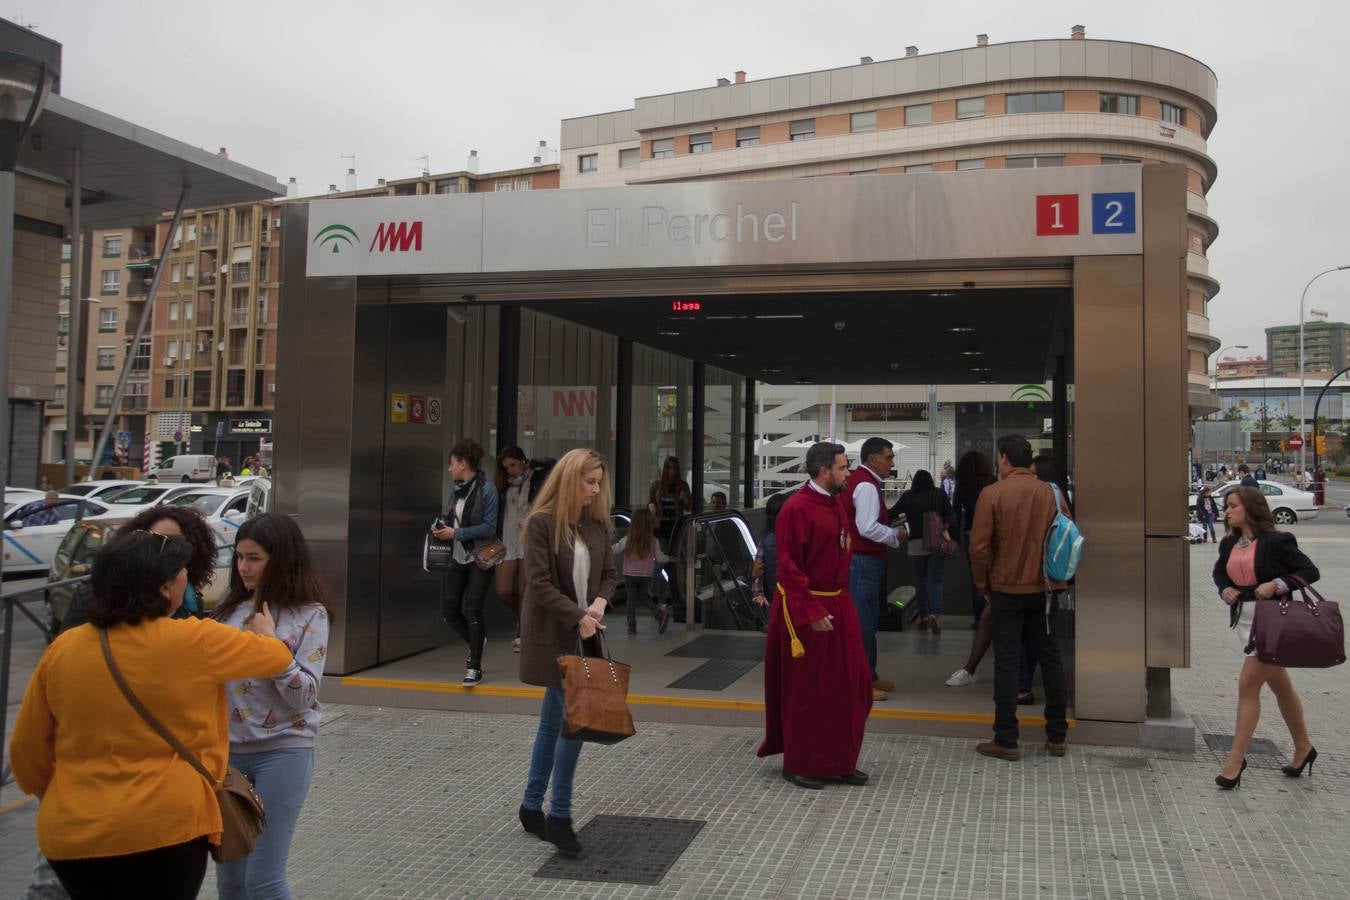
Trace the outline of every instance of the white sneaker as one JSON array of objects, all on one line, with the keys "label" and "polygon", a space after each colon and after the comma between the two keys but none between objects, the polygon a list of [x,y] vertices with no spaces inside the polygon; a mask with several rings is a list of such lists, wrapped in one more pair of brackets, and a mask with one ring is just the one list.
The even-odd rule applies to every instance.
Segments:
[{"label": "white sneaker", "polygon": [[513,639],[512,644],[512,648],[513,652],[518,653],[520,652],[521,643],[521,639],[518,637]]},{"label": "white sneaker", "polygon": [[954,687],[967,686],[978,682],[978,677],[961,667],[946,680],[945,685]]}]

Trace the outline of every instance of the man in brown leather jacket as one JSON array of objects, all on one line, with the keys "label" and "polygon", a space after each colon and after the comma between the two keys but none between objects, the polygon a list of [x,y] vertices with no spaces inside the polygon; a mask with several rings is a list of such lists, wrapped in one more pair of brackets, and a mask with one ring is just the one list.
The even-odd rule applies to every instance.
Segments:
[{"label": "man in brown leather jacket", "polygon": [[1046,696],[1045,712],[1048,753],[1059,757],[1065,754],[1067,691],[1058,646],[1047,625],[1048,587],[1044,572],[1044,541],[1057,512],[1054,491],[1031,472],[1032,452],[1026,438],[1012,434],[997,440],[999,481],[983,490],[977,505],[970,541],[970,561],[974,585],[990,604],[995,664],[995,739],[977,745],[977,753],[1013,761],[1021,758],[1016,710],[1018,667],[1023,640],[1040,663]]}]

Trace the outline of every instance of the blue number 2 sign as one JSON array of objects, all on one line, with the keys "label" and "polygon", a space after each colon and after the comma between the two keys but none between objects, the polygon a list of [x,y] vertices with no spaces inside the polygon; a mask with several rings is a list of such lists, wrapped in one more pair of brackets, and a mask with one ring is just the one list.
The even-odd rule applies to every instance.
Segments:
[{"label": "blue number 2 sign", "polygon": [[1093,193],[1091,197],[1092,219],[1092,234],[1121,234],[1134,233],[1136,229],[1135,194],[1130,191],[1120,193]]}]

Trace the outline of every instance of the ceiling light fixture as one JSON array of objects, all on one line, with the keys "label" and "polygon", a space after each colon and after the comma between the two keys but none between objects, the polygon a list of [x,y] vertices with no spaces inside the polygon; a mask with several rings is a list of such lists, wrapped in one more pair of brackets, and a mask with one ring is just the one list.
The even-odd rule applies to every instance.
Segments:
[{"label": "ceiling light fixture", "polygon": [[676,337],[681,336],[682,332],[675,330],[662,330],[658,332],[659,335],[669,337]]},{"label": "ceiling light fixture", "polygon": [[951,333],[962,334],[975,332],[974,327],[963,323],[959,323],[948,327],[947,331]]},{"label": "ceiling light fixture", "polygon": [[759,320],[796,319],[805,319],[805,314],[766,314],[764,315],[756,315],[752,318]]},{"label": "ceiling light fixture", "polygon": [[972,347],[965,350],[961,351],[960,355],[968,357],[979,357],[984,355],[983,351]]}]

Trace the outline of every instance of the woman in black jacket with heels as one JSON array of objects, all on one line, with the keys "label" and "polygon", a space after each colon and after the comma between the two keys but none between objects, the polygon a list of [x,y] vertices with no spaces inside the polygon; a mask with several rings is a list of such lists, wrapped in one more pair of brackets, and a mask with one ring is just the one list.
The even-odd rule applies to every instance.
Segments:
[{"label": "woman in black jacket with heels", "polygon": [[[1278,595],[1292,593],[1294,576],[1311,585],[1320,577],[1317,568],[1299,548],[1293,534],[1277,531],[1267,502],[1259,489],[1245,486],[1232,489],[1225,498],[1228,533],[1222,541],[1212,576],[1230,610],[1230,624],[1239,632],[1244,648],[1248,645],[1256,602],[1271,600]],[[1260,718],[1260,692],[1263,685],[1270,685],[1294,743],[1293,765],[1282,767],[1285,775],[1298,778],[1307,766],[1310,775],[1317,753],[1307,733],[1302,704],[1285,667],[1262,663],[1254,654],[1248,653],[1240,673],[1237,717],[1232,749],[1216,783],[1225,790],[1238,786],[1246,766],[1245,752]]]}]

